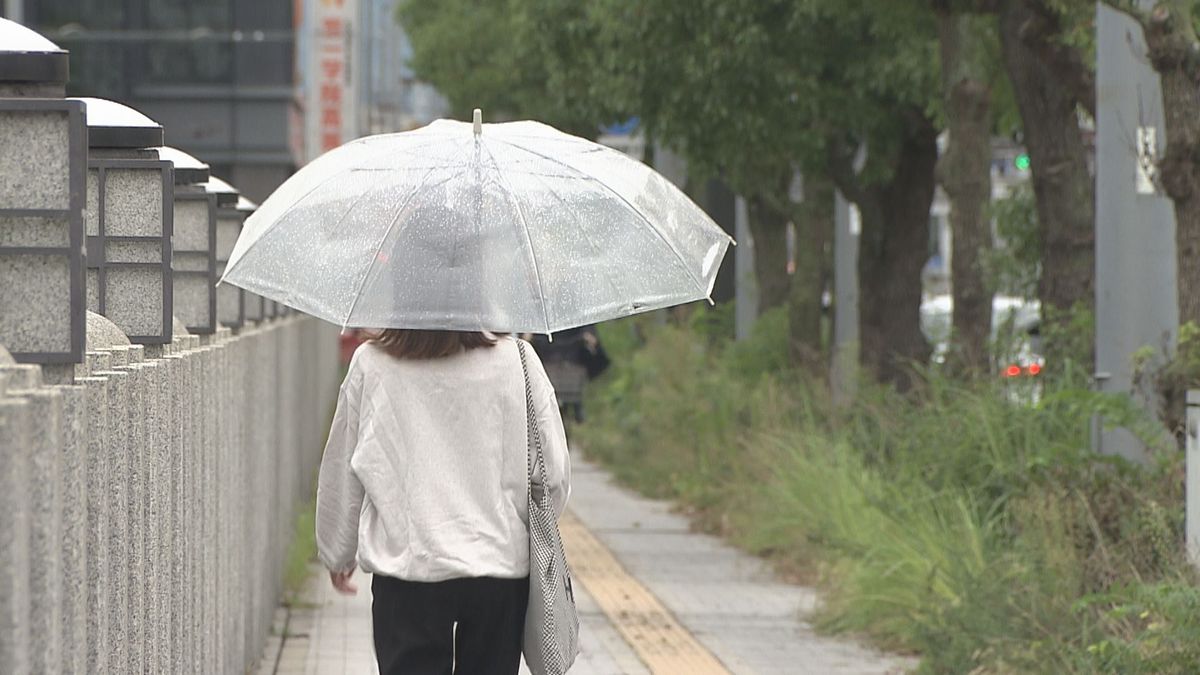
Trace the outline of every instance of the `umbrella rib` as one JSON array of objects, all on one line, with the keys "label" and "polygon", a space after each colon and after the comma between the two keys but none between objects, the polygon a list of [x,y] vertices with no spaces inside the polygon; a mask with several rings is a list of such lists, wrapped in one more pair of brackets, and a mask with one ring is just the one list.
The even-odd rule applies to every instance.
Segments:
[{"label": "umbrella rib", "polygon": [[[370,189],[363,191],[346,210],[334,225],[334,230],[337,230],[348,217],[353,210],[370,193]],[[291,298],[291,294],[288,294],[287,297]]]},{"label": "umbrella rib", "polygon": [[[392,220],[375,248],[375,254],[356,290],[352,303],[342,323],[343,330],[347,327],[360,298],[364,287],[374,268],[384,244],[407,207],[419,192],[425,188],[428,177],[435,171],[432,167],[422,177],[420,182],[399,207],[395,216]],[[441,182],[449,181],[452,176]]]},{"label": "umbrella rib", "polygon": [[664,235],[656,225],[622,195],[602,181],[558,159],[507,141],[502,138],[495,139],[517,149],[542,158],[546,160],[564,167],[597,184],[602,188],[616,197],[644,222],[648,225],[651,229],[673,254],[678,262],[698,289],[707,297],[709,293],[706,285],[702,283],[684,261],[683,257],[675,247]]},{"label": "umbrella rib", "polygon": [[496,168],[496,173],[505,184],[508,189],[508,193],[512,199],[523,226],[527,244],[533,263],[535,277],[538,288],[539,299],[543,312],[543,321],[547,336],[551,334],[547,309],[545,300],[546,296],[536,252],[533,245],[529,226],[519,199],[501,170],[492,152],[485,143],[481,143],[491,159]]},{"label": "umbrella rib", "polygon": [[[548,193],[552,195],[565,209],[579,225],[579,229],[594,252],[599,256],[602,252],[600,248],[595,243],[583,225],[583,221],[562,196],[557,193],[546,181],[542,174],[527,174],[533,176],[546,187]],[[610,275],[605,275],[606,280],[612,289],[615,297],[620,297],[621,293],[616,284]],[[578,178],[571,176],[572,180]]]},{"label": "umbrella rib", "polygon": [[[269,231],[275,227],[302,202],[314,192],[329,182],[352,171],[355,167],[347,166],[322,180],[308,190],[298,199],[294,201],[277,217],[263,229],[258,238],[251,242],[236,260],[226,266],[219,283],[223,281],[248,255],[253,249],[266,235]],[[359,144],[367,139],[363,138],[352,141],[345,145]],[[385,149],[371,156],[371,160],[386,153]]]}]

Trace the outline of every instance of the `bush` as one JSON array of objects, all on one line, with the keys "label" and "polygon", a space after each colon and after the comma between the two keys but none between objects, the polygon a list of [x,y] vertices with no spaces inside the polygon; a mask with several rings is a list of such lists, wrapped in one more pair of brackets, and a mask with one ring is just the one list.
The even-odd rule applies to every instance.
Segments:
[{"label": "bush", "polygon": [[1179,580],[1169,580],[1154,584],[1133,584],[1115,589],[1108,594],[1087,598],[1080,602],[1081,610],[1099,609],[1108,636],[1087,646],[1086,654],[1081,656],[1080,669],[1136,674],[1140,673],[1165,675],[1194,673],[1200,661],[1200,642],[1196,639],[1200,632],[1200,590],[1194,584]]},{"label": "bush", "polygon": [[[1158,442],[1159,430],[1124,399],[1080,389],[1067,379],[1047,382],[1036,403],[1011,395],[1000,381],[953,379],[928,371],[908,396],[862,382],[856,404],[840,410],[831,403],[823,387],[786,367],[786,322],[765,316],[752,339],[736,344],[697,331],[713,320],[700,309],[683,325],[642,323],[636,332],[619,323],[603,328],[606,345],[615,333],[639,336],[613,351],[614,367],[590,393],[590,422],[577,431],[585,450],[643,493],[677,499],[703,527],[729,535],[736,543],[820,582],[827,592],[819,623],[829,630],[864,633],[886,646],[921,653],[923,672],[1152,672],[1126,669],[1137,658],[1149,659],[1168,671],[1191,658],[1200,638],[1199,621],[1183,615],[1197,597],[1182,557],[1182,457],[1172,448],[1163,449],[1153,467],[1141,467],[1090,452],[1089,436],[1094,412]],[[1163,619],[1130,623],[1125,606]]]}]

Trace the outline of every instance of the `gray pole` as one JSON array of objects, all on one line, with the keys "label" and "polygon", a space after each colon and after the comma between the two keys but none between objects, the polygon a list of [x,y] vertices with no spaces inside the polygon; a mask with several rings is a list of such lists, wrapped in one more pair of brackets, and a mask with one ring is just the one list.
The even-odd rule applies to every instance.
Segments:
[{"label": "gray pole", "polygon": [[747,209],[745,199],[739,196],[735,201],[735,239],[738,243],[735,252],[734,268],[736,277],[735,282],[735,336],[737,340],[744,340],[750,336],[758,313],[758,295],[754,267],[754,244],[747,218]]},{"label": "gray pole", "polygon": [[852,401],[855,395],[858,364],[858,281],[857,270],[860,224],[855,208],[838,191],[835,198],[834,275],[834,297],[833,356],[831,372],[832,393],[836,404],[845,405]]},{"label": "gray pole", "polygon": [[1200,391],[1190,389],[1186,394],[1186,465],[1185,504],[1186,554],[1193,565],[1200,567]]},{"label": "gray pole", "polygon": [[[1160,79],[1148,62],[1142,30],[1130,17],[1098,2],[1097,11],[1096,255],[1096,384],[1101,391],[1133,395],[1151,411],[1157,405],[1151,393],[1134,391],[1132,354],[1147,345],[1159,353],[1173,351],[1178,322],[1174,212],[1170,200],[1156,191],[1139,166],[1139,150],[1148,147],[1151,158],[1141,164],[1153,167],[1153,156],[1160,156],[1165,138]],[[1135,461],[1147,461],[1146,449],[1127,429],[1116,429],[1095,434],[1099,452],[1119,455]],[[1139,139],[1151,139],[1149,143],[1139,143]]]},{"label": "gray pole", "polygon": [[4,0],[4,17],[17,23],[24,23],[23,0]]}]

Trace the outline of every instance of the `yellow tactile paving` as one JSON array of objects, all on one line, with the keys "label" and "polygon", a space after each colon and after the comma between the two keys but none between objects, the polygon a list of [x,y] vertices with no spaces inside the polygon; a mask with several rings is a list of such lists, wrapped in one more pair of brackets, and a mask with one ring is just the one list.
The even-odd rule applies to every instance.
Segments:
[{"label": "yellow tactile paving", "polygon": [[568,510],[558,522],[570,567],[576,582],[582,584],[614,626],[652,673],[666,675],[720,675],[730,673],[712,653],[703,646],[683,627],[651,592],[627,572],[611,552]]}]

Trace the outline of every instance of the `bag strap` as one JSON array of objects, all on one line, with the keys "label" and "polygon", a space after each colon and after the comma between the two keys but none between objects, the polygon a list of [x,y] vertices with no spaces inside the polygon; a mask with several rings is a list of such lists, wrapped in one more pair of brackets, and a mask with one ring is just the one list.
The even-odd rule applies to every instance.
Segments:
[{"label": "bag strap", "polygon": [[543,509],[548,508],[548,495],[546,487],[546,472],[542,446],[542,438],[537,419],[527,361],[526,346],[523,340],[517,339],[517,344],[520,356],[524,379],[527,419],[527,470],[528,488],[531,499],[533,494],[534,476],[535,467],[537,470],[541,488],[535,501]]}]

